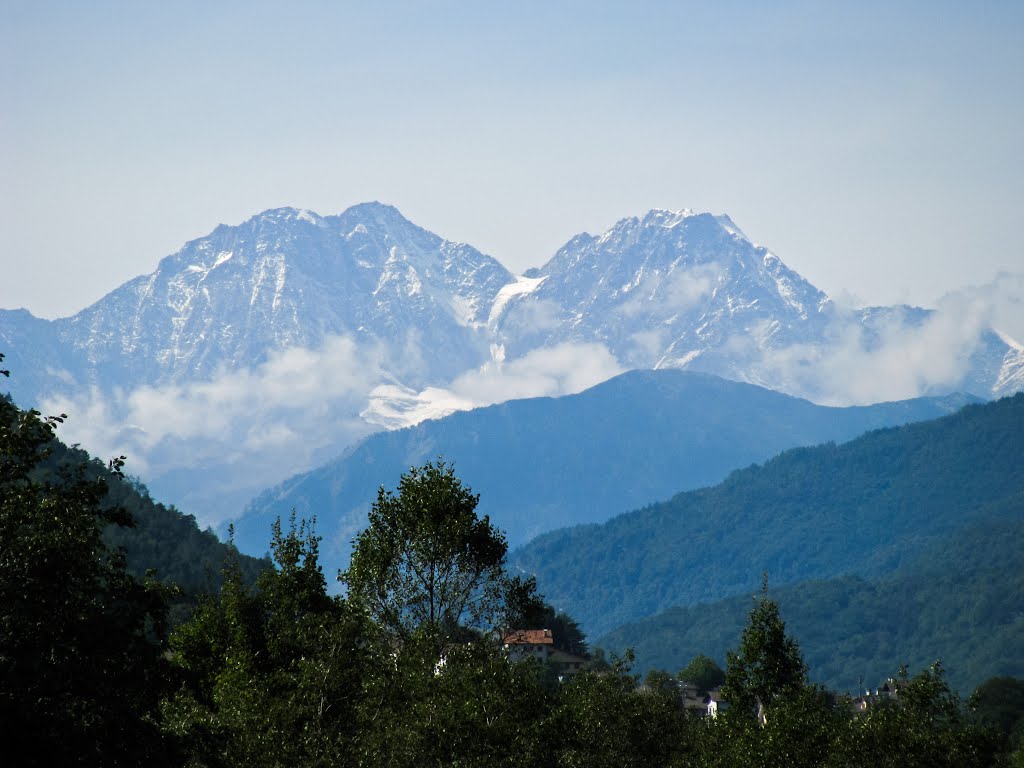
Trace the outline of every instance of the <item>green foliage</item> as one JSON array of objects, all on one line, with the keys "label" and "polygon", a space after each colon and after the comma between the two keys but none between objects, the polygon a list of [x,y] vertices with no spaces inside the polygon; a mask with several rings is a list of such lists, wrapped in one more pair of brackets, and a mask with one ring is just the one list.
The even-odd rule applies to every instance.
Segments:
[{"label": "green foliage", "polygon": [[[199,529],[194,518],[155,501],[140,481],[123,475],[79,448],[67,446],[52,435],[33,470],[36,482],[56,484],[69,469],[81,473],[82,482],[94,482],[106,488],[100,506],[118,519],[106,520],[103,528],[103,542],[109,550],[123,553],[126,572],[141,580],[149,575],[175,590],[168,593],[170,624],[174,626],[186,618],[194,609],[201,594],[219,589],[221,566],[229,550],[212,531]],[[253,584],[259,573],[270,565],[267,561],[239,555],[238,563],[246,583]],[[53,427],[65,417],[61,416],[49,422]]]},{"label": "green foliage", "polygon": [[1007,752],[1024,748],[1024,680],[1008,677],[994,677],[982,683],[972,694],[969,700],[969,706],[972,721],[982,726],[993,728],[1003,739],[1003,745]]},{"label": "green foliage", "polygon": [[701,692],[706,692],[722,685],[726,678],[724,670],[710,657],[704,654],[697,654],[688,665],[679,671],[677,679],[681,681],[693,683]]},{"label": "green foliage", "polygon": [[755,766],[759,768],[814,768],[828,765],[849,728],[849,721],[822,692],[811,687],[801,686],[791,691],[786,697],[775,702],[763,723],[740,711],[730,711],[714,720],[698,732],[697,764],[703,768],[734,768],[738,766]]},{"label": "green foliage", "polygon": [[997,744],[991,733],[970,723],[965,719],[959,700],[946,683],[941,665],[937,663],[912,678],[902,669],[896,682],[897,694],[895,702],[889,706],[877,706],[851,722],[846,736],[834,752],[833,764],[855,768],[920,766],[924,768],[979,768],[992,765],[995,759]]},{"label": "green foliage", "polygon": [[277,568],[261,573],[256,591],[246,587],[236,560],[227,563],[220,593],[203,602],[193,619],[176,630],[171,639],[174,662],[180,674],[181,686],[163,705],[164,727],[184,743],[192,764],[224,766],[348,765],[355,709],[362,688],[364,627],[362,617],[341,599],[328,596],[318,557],[318,540],[304,521],[297,529],[294,519],[285,533],[278,522],[273,529],[272,553]]},{"label": "green foliage", "polygon": [[459,634],[461,628],[491,628],[498,623],[510,585],[504,574],[506,544],[502,533],[491,526],[488,517],[478,518],[475,511],[479,499],[455,476],[453,467],[440,461],[412,469],[400,479],[397,494],[381,487],[369,515],[369,526],[357,536],[349,570],[343,576],[351,597],[365,607],[375,622],[391,641],[406,642],[418,631],[432,633],[442,645]]},{"label": "green foliage", "polygon": [[[138,577],[150,570],[162,583],[175,585],[179,591],[170,600],[170,620],[172,627],[180,624],[195,610],[201,595],[220,589],[222,564],[228,556],[229,548],[210,530],[200,530],[193,516],[184,514],[172,506],[166,506],[154,500],[141,482],[132,478],[108,477],[107,502],[121,507],[133,517],[135,524],[132,528],[109,526],[104,530],[104,539],[111,548],[124,548],[127,570]],[[237,554],[236,560],[245,584],[254,584],[259,574],[270,566],[268,561]],[[80,452],[61,446],[60,450],[74,454]],[[95,471],[103,470],[102,466],[93,464]]]},{"label": "green foliage", "polygon": [[[586,637],[576,620],[538,598],[531,601],[522,609],[516,612],[510,620],[512,626],[517,629],[551,629],[555,648],[583,657],[588,657]],[[531,594],[535,587],[535,582],[532,578],[523,583]]]},{"label": "green foliage", "polygon": [[635,678],[629,672],[630,656],[615,661],[609,670],[601,673],[585,672],[577,675],[559,690],[549,724],[550,764],[579,768],[626,768],[630,766],[664,766],[681,764],[691,750],[694,730],[672,691],[662,686],[638,692]]},{"label": "green foliage", "polygon": [[548,766],[543,727],[548,713],[550,695],[543,685],[541,670],[535,662],[511,664],[495,643],[481,637],[449,645],[439,655],[433,634],[423,628],[414,630],[401,647],[388,654],[378,649],[367,677],[363,704],[358,713],[357,737],[353,746],[361,765],[393,767],[431,765],[458,766]]},{"label": "green foliage", "polygon": [[768,597],[767,578],[765,574],[761,593],[750,612],[747,626],[743,631],[738,651],[727,653],[726,678],[721,692],[735,711],[751,714],[761,707],[768,709],[779,700],[792,698],[807,685],[807,672],[798,645],[785,631],[785,625],[780,616],[778,605]]},{"label": "green foliage", "polygon": [[104,504],[108,482],[78,461],[65,461],[46,467],[58,445],[53,432],[64,417],[42,418],[37,411],[21,411],[7,399],[0,398],[0,717],[5,734],[4,751],[19,756],[22,765],[162,765],[169,755],[153,719],[165,682],[161,643],[165,627],[165,590],[151,581],[141,582],[127,572],[123,554],[106,548],[101,534],[106,525],[132,525],[124,510]]},{"label": "green foliage", "polygon": [[[813,679],[838,691],[859,692],[859,680],[882,680],[904,663],[918,669],[939,657],[945,661],[951,686],[965,695],[991,675],[1024,677],[1024,547],[1024,494],[998,507],[987,508],[993,515],[959,530],[926,551],[920,558],[873,582],[851,577],[808,582],[772,590],[785,615],[788,629],[798,638]],[[674,669],[700,651],[721,659],[742,628],[749,600],[739,597],[698,607],[674,609],[621,628],[597,640],[608,649],[636,648],[641,672],[650,666]]]}]

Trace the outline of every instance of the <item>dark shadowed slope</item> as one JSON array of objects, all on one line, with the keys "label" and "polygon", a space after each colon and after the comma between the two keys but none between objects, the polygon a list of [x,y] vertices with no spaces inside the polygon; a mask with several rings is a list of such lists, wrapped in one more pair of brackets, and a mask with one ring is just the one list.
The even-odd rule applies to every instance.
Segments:
[{"label": "dark shadowed slope", "polygon": [[[941,659],[953,686],[965,694],[993,675],[1024,677],[1024,493],[988,509],[995,517],[982,520],[937,543],[916,561],[872,582],[851,576],[802,582],[774,591],[791,635],[798,639],[813,680],[853,694],[863,685],[874,687],[904,664],[915,670]],[[630,646],[636,650],[639,671],[660,667],[674,673],[698,653],[708,653],[724,665],[725,651],[735,646],[751,603],[746,595],[710,604],[675,609],[620,627],[597,641],[600,646],[619,652]]]}]

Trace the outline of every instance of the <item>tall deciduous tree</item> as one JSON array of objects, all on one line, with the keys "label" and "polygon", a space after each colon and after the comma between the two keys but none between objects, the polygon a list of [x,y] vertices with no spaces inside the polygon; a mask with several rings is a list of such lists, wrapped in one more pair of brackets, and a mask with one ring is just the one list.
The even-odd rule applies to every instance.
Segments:
[{"label": "tall deciduous tree", "polygon": [[693,683],[700,690],[706,692],[722,685],[725,681],[725,673],[712,658],[704,654],[697,654],[687,666],[679,671],[677,677],[680,681]]},{"label": "tall deciduous tree", "polygon": [[463,628],[488,628],[497,625],[510,584],[504,573],[507,545],[503,534],[475,512],[479,498],[455,476],[453,467],[440,461],[412,469],[401,477],[396,493],[381,488],[369,514],[369,526],[357,536],[349,569],[343,577],[351,597],[365,606],[374,620],[393,641],[406,642],[417,632],[428,632],[443,642]]}]

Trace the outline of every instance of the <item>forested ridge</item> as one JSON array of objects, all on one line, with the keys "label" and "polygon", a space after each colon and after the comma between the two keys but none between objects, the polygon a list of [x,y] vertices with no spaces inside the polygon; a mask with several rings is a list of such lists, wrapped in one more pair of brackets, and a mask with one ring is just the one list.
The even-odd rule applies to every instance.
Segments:
[{"label": "forested ridge", "polygon": [[[904,663],[916,669],[942,658],[952,687],[965,694],[993,675],[1024,677],[1024,493],[1012,498],[1013,509],[1016,519],[999,516],[970,525],[927,551],[917,560],[873,581],[854,576],[806,581],[776,589],[774,594],[793,633],[799,638],[814,681],[839,691],[854,693],[866,682],[876,681]],[[699,652],[722,661],[741,626],[746,595],[713,603],[674,608],[616,629],[600,638],[597,643],[608,650],[634,648],[641,673],[653,668],[677,670]]]},{"label": "forested ridge", "polygon": [[573,396],[516,400],[457,413],[412,427],[373,434],[327,465],[294,477],[255,498],[236,523],[236,540],[241,550],[260,555],[266,550],[270,523],[294,509],[301,515],[317,514],[325,538],[342,540],[325,554],[347,559],[350,534],[334,537],[334,532],[362,528],[368,503],[381,483],[393,483],[408,467],[442,455],[457,465],[461,476],[481,494],[481,510],[504,530],[513,548],[544,532],[580,523],[603,522],[614,515],[676,494],[722,481],[733,469],[767,459],[793,446],[849,440],[870,429],[935,418],[974,400],[968,396],[927,397],[855,407],[828,407],[756,386],[691,371],[672,370],[638,371],[634,369]]},{"label": "forested ridge", "polygon": [[[176,586],[172,599],[172,622],[187,616],[200,596],[218,589],[222,579],[222,568],[230,549],[213,531],[200,529],[194,517],[154,500],[145,485],[131,476],[112,472],[108,466],[76,446],[68,446],[54,436],[46,445],[46,453],[34,471],[37,479],[57,478],[70,470],[81,470],[86,477],[103,481],[106,491],[101,503],[104,508],[121,510],[131,520],[129,525],[108,524],[103,530],[104,541],[114,550],[123,549],[127,573],[142,579],[149,571],[157,581]],[[269,561],[238,554],[238,567],[247,583],[253,583],[259,572],[270,565]],[[8,399],[6,407],[14,407]]]},{"label": "forested ridge", "polygon": [[[0,405],[0,708],[6,751],[22,765],[59,766],[495,766],[957,766],[1020,765],[1024,759],[1024,681],[994,677],[965,702],[950,688],[942,665],[893,672],[892,699],[864,709],[810,683],[812,674],[764,579],[761,594],[741,609],[747,621],[732,638],[722,694],[732,705],[712,717],[686,709],[670,676],[653,677],[643,686],[632,670],[633,652],[611,657],[595,652],[586,669],[576,674],[530,657],[514,662],[505,646],[516,630],[557,626],[562,646],[588,652],[574,621],[544,599],[544,585],[511,570],[504,534],[476,510],[480,499],[442,460],[409,470],[394,489],[380,488],[342,581],[345,593],[330,595],[313,520],[279,520],[272,525],[272,568],[245,559],[228,543],[216,581],[195,567],[165,568],[210,589],[172,628],[167,616],[176,588],[138,571],[165,536],[195,530],[193,520],[154,524],[130,556],[116,546],[134,517],[118,498],[145,509],[146,493],[123,476],[123,456],[102,465],[60,447],[56,438],[63,415],[48,417],[1,400]],[[209,538],[201,536],[169,557],[188,555]]]},{"label": "forested ridge", "polygon": [[663,611],[752,592],[761,571],[769,571],[776,586],[850,574],[873,579],[908,564],[970,523],[1001,513],[1019,520],[1020,507],[1012,502],[1024,489],[1024,393],[988,404],[969,405],[954,414],[936,420],[870,432],[850,442],[789,450],[761,465],[738,470],[717,486],[680,494],[670,500],[619,516],[602,525],[581,526],[542,535],[510,556],[514,566],[536,576],[552,603],[572,612],[588,632],[597,636],[625,623]]}]

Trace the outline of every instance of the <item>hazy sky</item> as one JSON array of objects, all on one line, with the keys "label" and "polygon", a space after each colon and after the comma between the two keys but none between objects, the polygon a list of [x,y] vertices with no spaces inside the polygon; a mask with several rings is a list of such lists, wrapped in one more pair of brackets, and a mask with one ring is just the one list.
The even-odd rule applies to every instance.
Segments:
[{"label": "hazy sky", "polygon": [[409,219],[445,237],[471,243],[517,271],[541,264],[577,231],[602,231],[618,219],[655,207],[726,211],[746,232],[823,290],[864,303],[910,302],[928,305],[950,290],[1024,267],[1018,231],[1024,214],[1024,3],[629,2],[458,3],[450,2],[61,2],[0,0],[0,306],[52,317],[74,313],[221,222],[235,224],[268,207],[291,205],[330,214],[371,198],[395,204]]}]

